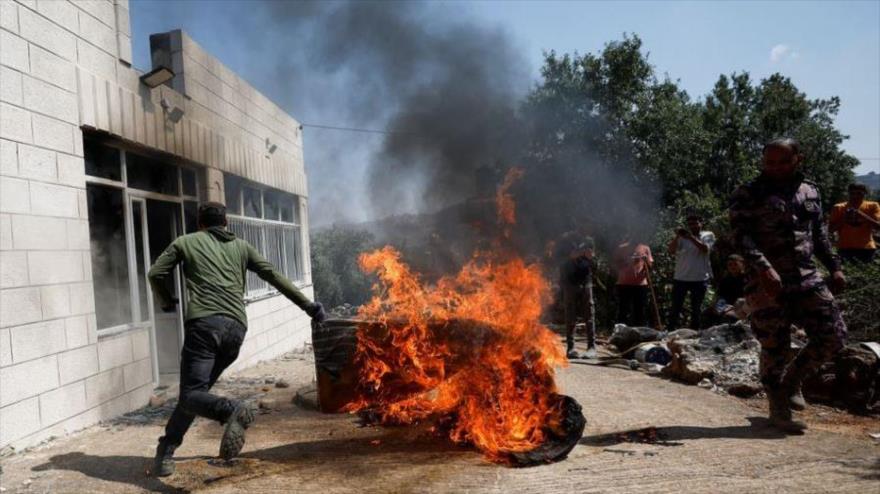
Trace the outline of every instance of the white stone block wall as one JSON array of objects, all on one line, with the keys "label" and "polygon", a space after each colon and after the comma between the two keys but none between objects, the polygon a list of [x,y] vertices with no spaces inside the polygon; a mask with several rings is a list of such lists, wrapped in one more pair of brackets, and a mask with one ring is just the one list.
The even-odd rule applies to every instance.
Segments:
[{"label": "white stone block wall", "polygon": [[[236,362],[230,367],[230,371],[246,368],[262,361],[271,359],[293,349],[300,349],[311,342],[310,318],[302,311],[281,295],[247,304],[248,332]],[[313,300],[313,288],[309,286],[303,288],[304,294]]]},{"label": "white stone block wall", "polygon": [[[101,130],[125,141],[176,155],[196,166],[233,173],[301,196],[304,207],[307,195],[299,124],[182,33],[176,34],[184,64],[178,80],[193,90],[186,97],[165,86],[150,91],[138,81],[140,73],[132,68],[128,0],[0,0],[0,446],[26,447],[51,436],[64,434],[145,405],[153,390],[152,351],[148,329],[136,329],[117,334],[98,334],[91,271],[83,153],[83,130]],[[235,368],[241,368],[301,346],[311,340],[307,317],[283,297],[277,296],[248,305],[250,329]],[[186,116],[176,124],[168,124],[158,103],[163,97],[186,109]],[[268,156],[265,143],[267,136],[280,149]],[[222,198],[222,183],[210,193]],[[303,210],[303,232],[307,232],[307,213]],[[304,258],[309,259],[307,240]]]}]

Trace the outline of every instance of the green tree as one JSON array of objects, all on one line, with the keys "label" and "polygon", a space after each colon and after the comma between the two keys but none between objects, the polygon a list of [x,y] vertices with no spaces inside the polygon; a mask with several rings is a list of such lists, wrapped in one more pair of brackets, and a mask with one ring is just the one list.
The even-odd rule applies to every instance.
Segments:
[{"label": "green tree", "polygon": [[[846,138],[833,123],[840,108],[839,98],[811,99],[788,78],[778,73],[756,82],[746,72],[721,75],[710,93],[694,100],[670,77],[658,78],[638,35],[624,35],[622,40],[610,42],[597,54],[576,55],[547,53],[542,71],[542,80],[531,92],[520,115],[531,125],[527,163],[541,173],[529,175],[532,182],[545,181],[553,185],[540,196],[540,205],[571,217],[543,238],[558,238],[564,229],[583,228],[600,238],[607,227],[611,241],[617,240],[617,234],[642,216],[656,214],[657,235],[653,244],[659,262],[672,226],[682,224],[685,211],[698,211],[708,219],[707,224],[722,239],[728,227],[725,213],[729,195],[736,187],[759,175],[762,145],[775,137],[790,136],[800,140],[806,158],[804,173],[820,187],[826,209],[842,198],[858,161],[840,148]],[[646,191],[659,188],[657,208],[645,208],[653,198],[650,193],[632,195],[632,191]],[[619,210],[634,207],[626,202],[642,202],[640,209],[630,214]],[[598,181],[603,187],[589,186]]]},{"label": "green tree", "polygon": [[799,139],[806,157],[805,174],[819,185],[827,206],[844,195],[846,184],[853,179],[852,170],[859,162],[840,148],[846,136],[835,127],[834,120],[840,108],[840,98],[810,99],[788,78],[776,73],[756,84],[746,72],[720,76],[711,93],[696,102],[671,78],[658,79],[638,36],[625,34],[622,40],[608,43],[600,54],[572,55],[547,54],[542,71],[543,81],[529,94],[524,113],[532,124],[531,156],[546,162],[564,161],[571,155],[585,155],[597,158],[601,166],[625,170],[634,183],[656,183],[662,188],[662,205],[678,208],[696,207],[688,191],[725,198],[740,184],[755,177],[759,172],[762,145],[774,137],[789,136]]},{"label": "green tree", "polygon": [[810,99],[795,86],[790,79],[779,74],[772,75],[754,86],[747,73],[731,75],[729,79],[722,75],[705,103],[704,126],[714,137],[712,153],[708,160],[717,171],[712,184],[717,193],[729,193],[737,183],[753,177],[759,173],[760,154],[763,143],[775,137],[790,136],[800,140],[806,159],[804,171],[809,178],[817,183],[825,199],[825,206],[829,207],[844,195],[846,186],[853,178],[853,170],[858,164],[858,160],[840,149],[846,137],[833,124],[840,107],[840,98]]},{"label": "green tree", "polygon": [[374,236],[367,231],[333,225],[333,227],[319,230],[311,235],[311,256],[312,276],[315,292],[315,298],[330,308],[346,303],[358,305],[366,301],[370,294],[370,282],[357,265],[357,256],[373,247]]}]

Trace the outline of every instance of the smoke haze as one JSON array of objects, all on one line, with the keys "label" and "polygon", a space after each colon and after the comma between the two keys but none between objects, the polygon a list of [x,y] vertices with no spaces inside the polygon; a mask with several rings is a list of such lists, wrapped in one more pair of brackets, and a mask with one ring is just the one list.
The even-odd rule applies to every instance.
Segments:
[{"label": "smoke haze", "polygon": [[[518,203],[519,247],[534,253],[563,231],[576,228],[613,243],[629,228],[648,230],[653,220],[642,215],[656,204],[656,192],[634,185],[625,157],[613,165],[597,159],[572,136],[559,136],[559,151],[550,157],[533,154],[532,132],[554,127],[553,114],[523,113],[525,97],[536,82],[530,79],[525,59],[515,40],[501,29],[472,21],[460,7],[420,2],[273,2],[218,3],[230,20],[230,33],[246,33],[232,41],[230,51],[252,54],[250,63],[239,71],[301,122],[385,130],[383,134],[342,132],[305,127],[304,146],[310,185],[310,216],[313,226],[370,220],[406,213],[443,213],[431,228],[441,229],[442,242],[467,238],[467,229],[494,214],[491,198],[506,169],[521,165],[527,174],[512,190]],[[164,3],[170,19],[199,14],[191,4],[175,10]],[[474,209],[486,209],[485,217],[474,213]],[[186,21],[174,24],[186,28]],[[595,132],[603,132],[600,122]]]}]

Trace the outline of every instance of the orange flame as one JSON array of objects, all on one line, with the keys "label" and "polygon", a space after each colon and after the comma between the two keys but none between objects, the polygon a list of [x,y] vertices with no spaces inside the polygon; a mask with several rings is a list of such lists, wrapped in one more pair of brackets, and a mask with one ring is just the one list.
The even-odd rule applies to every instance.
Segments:
[{"label": "orange flame", "polygon": [[[561,419],[559,410],[548,401],[555,391],[554,368],[567,363],[556,335],[539,322],[542,308],[550,299],[549,286],[538,265],[528,265],[522,259],[479,252],[454,276],[443,277],[433,286],[426,285],[401,259],[400,252],[389,246],[360,256],[359,263],[364,272],[377,274],[379,281],[373,288],[375,296],[359,310],[359,319],[387,323],[388,334],[381,343],[368,335],[364,326],[360,328],[356,355],[364,391],[360,398],[346,408],[351,411],[370,409],[385,423],[411,423],[435,415],[455,417],[448,436],[454,441],[472,443],[493,460],[503,460],[505,453],[531,450],[543,441],[546,428],[556,428]],[[455,366],[456,352],[447,339],[439,338],[439,331],[454,331],[447,326],[452,321],[467,321],[493,328],[493,340],[463,343],[476,354]],[[507,176],[496,197],[501,221],[513,223],[514,203],[506,191],[522,171],[515,170]]]},{"label": "orange flame", "polygon": [[[510,187],[523,176],[524,172],[522,168],[513,168],[508,171],[503,182],[497,189],[495,200],[499,218],[499,222],[509,227],[516,223],[515,208],[515,203],[513,198],[509,192]],[[509,238],[509,229],[505,228],[504,236]]]}]

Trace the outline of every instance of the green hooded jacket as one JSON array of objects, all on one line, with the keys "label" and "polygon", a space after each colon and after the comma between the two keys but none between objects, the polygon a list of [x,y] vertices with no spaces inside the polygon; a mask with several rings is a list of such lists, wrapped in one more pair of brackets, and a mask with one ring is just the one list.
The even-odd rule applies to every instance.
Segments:
[{"label": "green hooded jacket", "polygon": [[148,275],[152,288],[160,307],[173,306],[174,299],[165,280],[172,275],[175,266],[182,262],[182,270],[186,281],[187,299],[185,320],[190,320],[220,314],[232,317],[247,326],[247,319],[244,302],[246,270],[253,271],[302,309],[306,309],[311,303],[304,295],[251,245],[223,227],[212,227],[179,237],[167,247],[151,268]]}]

